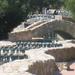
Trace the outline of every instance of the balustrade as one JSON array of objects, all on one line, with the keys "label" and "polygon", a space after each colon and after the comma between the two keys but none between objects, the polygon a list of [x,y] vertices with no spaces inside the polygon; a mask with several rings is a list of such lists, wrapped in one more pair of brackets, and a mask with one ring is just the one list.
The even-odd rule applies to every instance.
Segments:
[{"label": "balustrade", "polygon": [[16,45],[12,46],[2,47],[4,46],[0,47],[0,64],[7,63],[5,62],[10,62],[17,59],[23,59],[27,58],[27,55],[25,55],[25,51],[31,49],[39,48],[43,48],[48,47],[48,48],[53,47],[59,47],[63,45],[61,44],[59,44],[51,42],[18,42],[20,41],[16,42]]}]

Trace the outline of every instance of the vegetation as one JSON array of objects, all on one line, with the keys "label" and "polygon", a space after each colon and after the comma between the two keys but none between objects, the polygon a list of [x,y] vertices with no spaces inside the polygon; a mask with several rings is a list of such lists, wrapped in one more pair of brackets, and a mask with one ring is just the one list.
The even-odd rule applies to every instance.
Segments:
[{"label": "vegetation", "polygon": [[28,12],[29,7],[26,0],[0,0],[0,39],[4,39],[8,37],[7,36],[8,32],[9,32],[15,27],[19,24],[26,19]]},{"label": "vegetation", "polygon": [[33,13],[34,11],[38,10],[38,13],[42,13],[42,10],[45,6],[45,8],[49,8],[60,9],[63,5],[65,8],[65,1],[67,0],[31,0],[30,3],[30,8]]},{"label": "vegetation", "polygon": [[75,19],[75,0],[68,0],[65,5],[66,5],[66,8],[71,11],[73,19]]}]

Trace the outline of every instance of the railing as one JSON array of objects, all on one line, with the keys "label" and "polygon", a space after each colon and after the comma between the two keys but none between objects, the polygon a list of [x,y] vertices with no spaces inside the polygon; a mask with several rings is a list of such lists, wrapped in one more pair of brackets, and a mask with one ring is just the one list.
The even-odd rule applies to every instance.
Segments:
[{"label": "railing", "polygon": [[28,15],[28,19],[34,20],[33,19],[45,21],[49,21],[53,19],[54,20],[62,20],[62,15],[58,14],[60,15],[54,15],[42,14],[36,14],[32,15]]},{"label": "railing", "polygon": [[51,15],[41,14],[35,14],[33,15],[28,15],[28,19],[34,18],[41,19],[49,18],[50,19],[55,19],[55,15]]},{"label": "railing", "polygon": [[[56,10],[57,15],[62,15],[63,17],[67,17],[71,18],[72,17],[72,13],[70,11],[66,10]],[[31,15],[28,15],[28,18],[32,18],[39,17],[37,18],[43,17],[47,17],[53,19],[54,17],[54,15],[48,14],[35,14]]]},{"label": "railing", "polygon": [[12,61],[18,59],[26,59],[27,57],[27,55],[25,53],[26,50],[32,49],[36,49],[48,47],[48,48],[53,47],[59,47],[63,45],[61,44],[54,43],[56,44],[49,42],[26,42],[20,41],[16,41],[16,45],[12,46],[2,47],[0,47],[0,64],[1,64]]},{"label": "railing", "polygon": [[72,13],[70,11],[66,10],[56,10],[56,13],[58,13],[58,15],[63,15],[61,16],[71,18],[72,17]]}]

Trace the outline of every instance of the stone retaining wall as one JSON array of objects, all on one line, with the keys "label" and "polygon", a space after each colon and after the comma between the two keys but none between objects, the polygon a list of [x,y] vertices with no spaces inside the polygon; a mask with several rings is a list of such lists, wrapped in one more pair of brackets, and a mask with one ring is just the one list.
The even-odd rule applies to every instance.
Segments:
[{"label": "stone retaining wall", "polygon": [[72,48],[67,48],[57,49],[53,49],[46,52],[46,53],[51,55],[55,57],[55,61],[58,62],[70,61],[75,59],[75,47],[70,47]]},{"label": "stone retaining wall", "polygon": [[29,31],[23,31],[12,33],[9,34],[9,40],[25,40],[33,38],[32,37],[32,35],[31,30],[27,30]]},{"label": "stone retaining wall", "polygon": [[30,66],[29,67],[28,72],[29,72],[35,75],[54,75],[55,68],[54,64],[55,65],[54,61],[52,60],[48,60],[46,61],[42,62],[44,61],[38,61],[32,65]]}]

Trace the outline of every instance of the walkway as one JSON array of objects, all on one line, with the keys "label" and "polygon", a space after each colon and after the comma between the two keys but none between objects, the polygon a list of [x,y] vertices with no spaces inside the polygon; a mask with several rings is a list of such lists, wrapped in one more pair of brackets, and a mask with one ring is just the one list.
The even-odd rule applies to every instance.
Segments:
[{"label": "walkway", "polygon": [[62,71],[60,72],[56,71],[54,75],[75,75],[75,61],[71,61],[70,64],[70,70],[66,71]]},{"label": "walkway", "polygon": [[27,27],[26,29],[30,30],[34,28],[35,28],[41,24],[45,23],[47,21],[41,21],[39,22],[35,23],[37,24],[33,24]]}]

